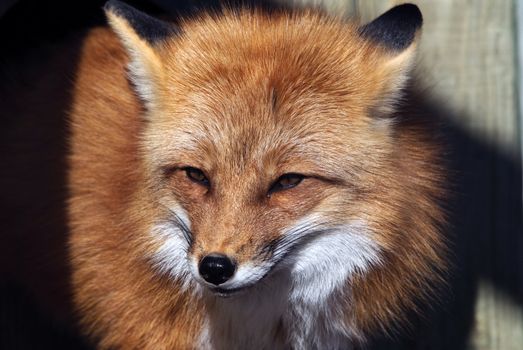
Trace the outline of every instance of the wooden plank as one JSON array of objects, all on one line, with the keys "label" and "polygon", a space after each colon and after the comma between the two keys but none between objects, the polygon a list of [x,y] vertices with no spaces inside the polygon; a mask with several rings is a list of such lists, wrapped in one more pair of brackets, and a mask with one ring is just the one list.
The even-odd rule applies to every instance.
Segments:
[{"label": "wooden plank", "polygon": [[504,294],[488,283],[483,283],[480,287],[480,292],[476,306],[477,312],[476,311],[475,327],[472,336],[469,349],[474,350],[521,350],[523,347],[523,312],[521,306],[511,298]]},{"label": "wooden plank", "polygon": [[463,111],[458,122],[475,134],[502,148],[510,156],[515,156],[519,153],[518,144],[516,85],[515,42],[513,10],[513,2],[504,0],[495,1],[487,0],[469,2],[450,0],[436,2],[424,0],[417,2],[425,14],[424,38],[421,49],[423,61],[429,71],[433,72],[436,91],[458,111]]},{"label": "wooden plank", "polygon": [[[518,71],[518,80],[519,96],[518,94],[519,102],[519,126],[521,162],[523,165],[523,87],[523,22],[523,2],[519,1],[516,1],[516,29],[518,53],[518,59],[517,63]],[[523,190],[522,192],[522,201],[523,199]]]}]

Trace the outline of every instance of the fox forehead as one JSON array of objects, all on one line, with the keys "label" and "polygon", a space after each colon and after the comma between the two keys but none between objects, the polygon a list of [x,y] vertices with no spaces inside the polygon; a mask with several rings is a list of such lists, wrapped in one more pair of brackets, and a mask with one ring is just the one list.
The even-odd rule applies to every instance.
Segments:
[{"label": "fox forehead", "polygon": [[350,142],[350,133],[357,134],[357,128],[349,126],[342,127],[334,123],[322,122],[320,113],[310,117],[304,114],[301,120],[295,123],[278,121],[273,118],[264,117],[262,113],[258,114],[254,111],[228,116],[208,114],[201,110],[186,116],[171,116],[163,122],[152,122],[146,140],[146,146],[151,148],[149,154],[154,155],[157,168],[176,164],[196,166],[209,170],[228,166],[233,170],[244,170],[251,165],[258,170],[264,169],[274,173],[279,171],[309,173],[320,172],[326,174],[332,171],[331,178],[337,175],[333,170],[340,170],[339,162],[353,162],[361,142],[353,137],[354,141]]},{"label": "fox forehead", "polygon": [[[157,106],[151,112],[151,121],[146,139],[159,166],[180,162],[211,167],[226,164],[240,168],[251,160],[257,162],[258,168],[278,167],[290,171],[332,172],[332,177],[340,177],[340,164],[350,165],[354,158],[363,155],[376,139],[382,138],[373,126],[374,120],[368,116],[375,96],[381,88],[379,73],[372,61],[377,60],[376,49],[360,38],[352,25],[328,20],[316,14],[297,17],[283,16],[274,20],[251,12],[187,23],[184,34],[168,39],[160,52],[163,71]],[[218,35],[223,40],[214,40]]]},{"label": "fox forehead", "polygon": [[239,13],[221,16],[217,18],[206,15],[200,20],[188,22],[182,25],[183,31],[182,35],[175,35],[166,40],[167,45],[161,54],[170,69],[183,69],[190,75],[199,79],[209,77],[209,69],[219,70],[245,68],[245,61],[256,61],[258,70],[249,69],[251,74],[274,68],[297,65],[301,68],[335,64],[338,72],[342,62],[358,61],[366,51],[361,49],[370,46],[357,33],[356,27],[350,23],[345,23],[313,13],[300,16],[289,14],[269,17],[263,14],[244,11]]},{"label": "fox forehead", "polygon": [[[243,12],[238,14],[216,18],[209,17],[186,24],[184,34],[171,37],[160,52],[165,78],[164,94],[169,98],[191,94],[195,87],[205,92],[204,99],[219,102],[240,99],[251,106],[257,106],[260,98],[295,104],[311,102],[319,99],[347,107],[344,102],[355,108],[366,103],[363,97],[373,92],[373,86],[379,86],[380,77],[374,61],[379,59],[377,48],[360,37],[354,25],[325,18],[317,14],[298,16],[284,15],[274,18],[254,13]],[[254,99],[248,100],[248,91]]]}]

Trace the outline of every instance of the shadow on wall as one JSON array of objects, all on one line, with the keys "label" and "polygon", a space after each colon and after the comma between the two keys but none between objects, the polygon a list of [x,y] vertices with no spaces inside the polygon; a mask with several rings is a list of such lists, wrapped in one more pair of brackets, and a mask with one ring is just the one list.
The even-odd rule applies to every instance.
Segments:
[{"label": "shadow on wall", "polygon": [[[66,196],[65,152],[67,143],[66,113],[69,103],[69,91],[73,81],[77,55],[81,46],[81,34],[77,46],[63,53],[30,48],[46,43],[59,42],[72,33],[104,22],[101,10],[104,1],[27,1],[21,0],[0,21],[0,38],[4,48],[0,57],[0,94],[2,98],[0,142],[2,171],[0,177],[1,234],[0,239],[0,348],[31,349],[35,348],[70,349],[88,348],[72,327],[65,327],[49,319],[47,310],[35,306],[41,303],[65,307],[62,314],[67,320],[70,288],[64,203]],[[426,102],[427,115],[438,116],[446,122],[445,137],[449,151],[448,157],[454,182],[454,200],[450,206],[452,252],[455,267],[450,277],[449,287],[442,291],[440,301],[422,305],[423,317],[412,315],[412,327],[407,331],[399,331],[391,337],[376,337],[367,349],[464,349],[473,325],[474,307],[480,280],[486,280],[512,298],[519,306],[523,308],[523,246],[521,165],[510,160],[494,147],[475,138],[453,123],[452,111],[441,108],[445,104],[433,99]],[[200,9],[217,6],[218,1],[200,2],[178,1],[175,6],[177,12],[183,14],[196,12]],[[56,53],[61,57],[60,73],[41,71],[47,59]],[[53,111],[53,118],[28,123],[30,113],[37,113],[44,107]],[[43,96],[50,85],[65,93],[62,98],[53,100],[29,97]],[[33,285],[14,285],[14,276],[32,276]],[[138,7],[153,13],[160,13],[145,1],[128,1]],[[35,300],[28,291],[35,288],[45,291],[46,300]],[[24,138],[17,138],[15,130],[21,130]],[[11,88],[22,85],[23,93]],[[51,239],[47,232],[60,233]],[[26,101],[33,101],[29,107]]]}]

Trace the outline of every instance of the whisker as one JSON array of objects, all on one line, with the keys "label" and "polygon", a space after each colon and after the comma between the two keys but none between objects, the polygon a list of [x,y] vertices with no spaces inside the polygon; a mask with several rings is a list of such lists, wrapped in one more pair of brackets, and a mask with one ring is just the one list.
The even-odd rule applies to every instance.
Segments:
[{"label": "whisker", "polygon": [[164,206],[172,216],[173,218],[172,222],[176,225],[176,227],[180,229],[184,238],[190,246],[193,242],[193,235],[191,231],[185,223],[180,217],[177,213],[170,208],[166,206]]},{"label": "whisker", "polygon": [[270,257],[275,257],[279,261],[285,257],[289,252],[293,248],[307,237],[311,237],[329,230],[322,227],[322,223],[317,222],[315,223],[311,223],[299,226],[290,232],[271,241],[262,248],[259,255],[262,259],[266,259]]}]

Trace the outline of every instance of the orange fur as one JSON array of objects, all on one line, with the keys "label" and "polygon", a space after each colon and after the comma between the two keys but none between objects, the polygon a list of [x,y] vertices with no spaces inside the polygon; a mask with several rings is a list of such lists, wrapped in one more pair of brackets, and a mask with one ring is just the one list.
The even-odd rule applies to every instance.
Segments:
[{"label": "orange fur", "polygon": [[[442,226],[444,217],[440,204],[445,192],[440,148],[416,110],[413,93],[407,92],[404,103],[397,99],[410,69],[415,44],[398,56],[357,35],[357,26],[311,12],[267,15],[245,11],[214,16],[205,15],[182,24],[183,34],[167,39],[152,49],[143,43],[155,96],[146,109],[126,77],[127,52],[113,32],[103,27],[91,31],[83,44],[75,80],[70,111],[71,126],[68,181],[69,194],[68,209],[70,255],[72,263],[74,302],[84,330],[104,348],[176,349],[195,348],[210,301],[182,290],[179,282],[157,272],[150,258],[160,243],[150,238],[151,225],[167,215],[165,205],[181,205],[188,214],[195,239],[189,253],[197,260],[210,252],[224,252],[240,263],[249,261],[266,242],[276,239],[287,226],[311,212],[324,213],[333,224],[359,219],[367,221],[371,235],[383,254],[379,264],[347,281],[346,321],[355,331],[355,338],[363,339],[369,332],[388,327],[415,306],[416,299],[428,293],[431,283],[439,281],[438,270],[444,269]],[[266,196],[267,189],[277,177],[288,172],[308,175],[298,187]],[[187,179],[181,168],[188,165],[204,169],[213,183],[210,192]],[[274,337],[285,344],[287,330],[278,325]],[[373,112],[383,119],[377,122]]]}]

